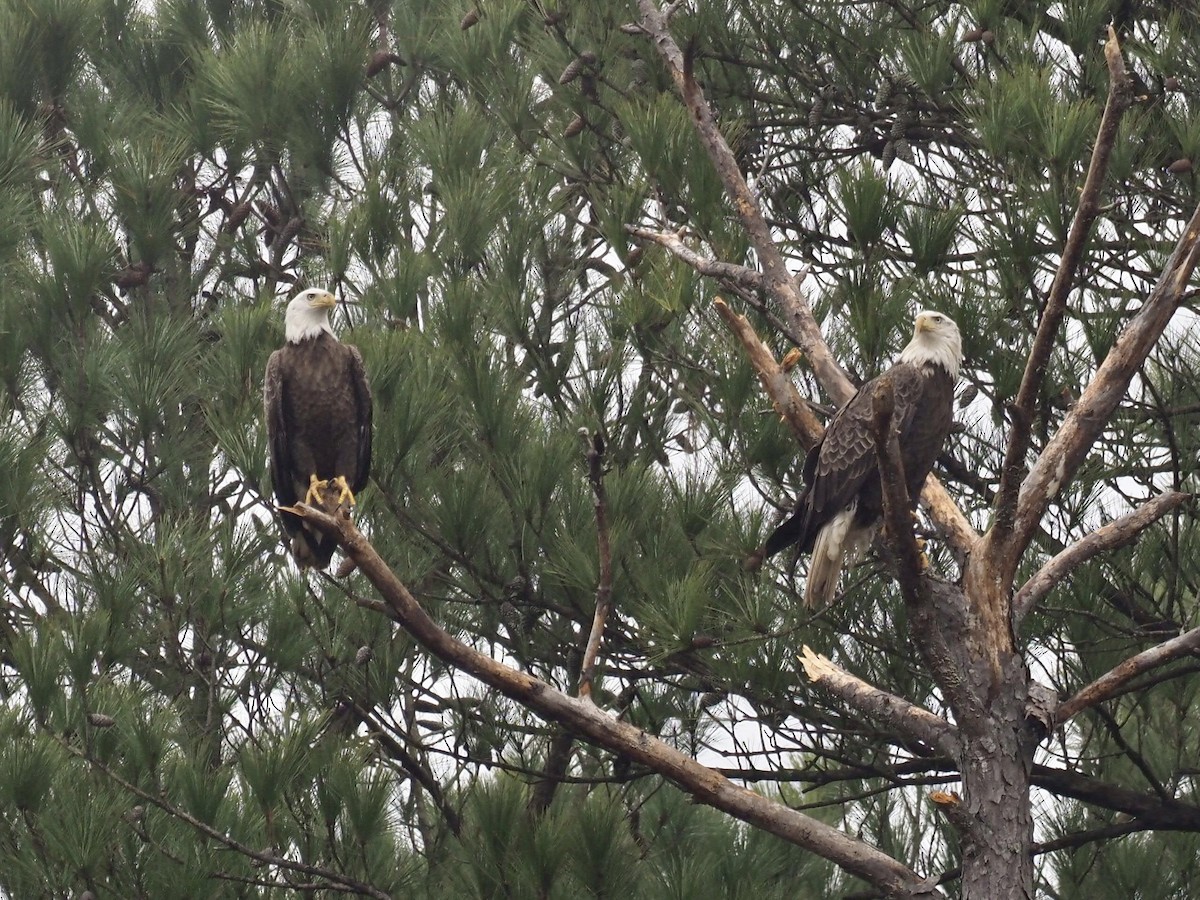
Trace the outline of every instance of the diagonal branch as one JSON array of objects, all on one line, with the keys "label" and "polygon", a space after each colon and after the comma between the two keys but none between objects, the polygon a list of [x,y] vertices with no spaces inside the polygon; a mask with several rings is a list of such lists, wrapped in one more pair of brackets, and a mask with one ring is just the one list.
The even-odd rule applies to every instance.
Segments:
[{"label": "diagonal branch", "polygon": [[1057,725],[1068,720],[1079,712],[1100,703],[1116,694],[1130,681],[1137,676],[1182,657],[1200,652],[1200,626],[1127,659],[1083,688],[1054,711],[1054,720]]},{"label": "diagonal branch", "polygon": [[459,641],[433,621],[345,514],[332,516],[310,506],[298,506],[299,514],[324,533],[335,538],[392,609],[398,622],[430,653],[526,707],[596,745],[622,755],[668,779],[700,801],[792,843],[812,851],[898,898],[932,892],[931,884],[888,854],[819,820],[736,785],[665,742],[601,710],[591,702],[565,694],[537,678],[503,664]]},{"label": "diagonal branch", "polygon": [[1169,491],[1146,502],[1128,514],[1101,527],[1063,550],[1047,562],[1019,589],[1012,601],[1013,628],[1017,628],[1023,619],[1053,588],[1085,562],[1105,552],[1129,544],[1146,528],[1171,511],[1191,499],[1192,495],[1184,492]]},{"label": "diagonal branch", "polygon": [[800,660],[806,675],[812,683],[819,685],[861,713],[888,726],[909,740],[921,743],[942,754],[957,758],[960,749],[955,728],[943,718],[909,701],[878,688],[839,666],[823,655],[815,653],[807,645],[802,648]]},{"label": "diagonal branch", "polygon": [[723,299],[717,298],[714,302],[714,307],[743,346],[751,364],[757,373],[764,390],[772,402],[776,410],[790,427],[799,444],[806,450],[818,443],[823,435],[824,428],[785,371],[776,361],[769,348],[762,342],[745,316],[735,313]]},{"label": "diagonal branch", "polygon": [[654,0],[637,0],[642,15],[640,26],[652,39],[678,88],[701,141],[752,244],[762,269],[763,287],[782,312],[786,322],[795,329],[798,344],[808,359],[821,385],[839,407],[853,395],[855,388],[828,348],[808,303],[801,294],[795,280],[788,271],[782,254],[774,241],[768,224],[740,169],[736,157],[721,133],[708,102],[692,74],[690,64],[670,33],[666,16]]},{"label": "diagonal branch", "polygon": [[1025,458],[1029,447],[1036,401],[1054,346],[1056,336],[1066,313],[1067,301],[1092,227],[1099,212],[1101,191],[1122,116],[1132,101],[1132,87],[1122,59],[1115,31],[1109,26],[1104,52],[1109,74],[1109,91],[1082,191],[1053,282],[1049,291],[1015,402],[1011,407],[1012,428],[1001,473],[1001,480],[997,495],[994,532],[998,546],[1002,546],[1011,531],[1016,506],[1018,486],[1025,468]]},{"label": "diagonal branch", "polygon": [[993,559],[999,567],[998,577],[1010,584],[1018,560],[1036,532],[1040,521],[1052,498],[1071,480],[1126,392],[1132,380],[1186,296],[1188,282],[1200,258],[1200,210],[1198,206],[1168,260],[1160,277],[1139,311],[1127,324],[1086,389],[1042,452],[1021,485],[1012,535]]}]

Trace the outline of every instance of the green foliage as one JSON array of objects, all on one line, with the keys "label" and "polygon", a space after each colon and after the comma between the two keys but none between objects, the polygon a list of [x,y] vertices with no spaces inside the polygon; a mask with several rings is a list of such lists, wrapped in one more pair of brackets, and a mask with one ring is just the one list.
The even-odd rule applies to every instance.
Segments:
[{"label": "green foliage", "polygon": [[[573,692],[603,570],[611,571],[612,600],[594,696],[610,712],[933,875],[959,865],[957,836],[932,813],[924,792],[958,776],[884,726],[811,688],[796,659],[806,643],[879,687],[940,712],[944,705],[908,639],[908,616],[876,555],[854,571],[834,609],[807,611],[787,558],[756,576],[740,566],[801,488],[802,455],[711,305],[718,294],[747,316],[778,357],[789,349],[778,314],[744,283],[708,278],[628,225],[670,234],[702,258],[755,268],[760,264],[653,43],[629,29],[633,4],[234,1],[0,0],[0,604],[0,894],[23,896],[236,896],[333,895],[339,876],[399,897],[820,897],[861,890],[817,857],[719,815],[606,751],[572,740],[563,764],[558,730],[431,657],[383,613],[367,581],[297,574],[281,542],[269,489],[260,390],[267,355],[282,342],[281,301],[292,288],[325,284],[359,305],[334,316],[335,330],[362,350],[375,396],[373,477],[355,512],[360,526],[432,617],[474,648]],[[1104,198],[1031,421],[1033,452],[1043,448],[1149,289],[1191,210],[1200,142],[1194,69],[1200,22],[1184,6],[1069,0],[1032,15],[1019,4],[730,2],[682,5],[671,25],[739,166],[842,364],[863,379],[880,371],[905,342],[915,308],[944,309],[963,326],[969,390],[941,477],[975,526],[987,527],[1002,462],[1009,410],[1076,205],[1108,89],[1099,29],[1114,22],[1136,90],[1113,149]],[[1195,624],[1200,534],[1184,512],[1133,545],[1089,562],[1022,626],[1035,674],[1066,696],[1134,654]],[[1187,304],[1076,478],[1054,502],[1023,572],[1166,486],[1195,491],[1200,362]],[[1072,722],[1038,762],[1149,797],[1194,805],[1196,674],[1180,659],[1133,693]],[[1196,862],[1193,834],[1151,832],[1061,848],[1041,859],[1041,890],[1061,896],[1182,896]],[[1122,824],[1117,808],[1067,799],[1046,787],[1035,836],[1051,840]],[[581,432],[602,438],[608,559],[602,557]],[[954,578],[957,565],[936,535],[928,547],[935,571]],[[823,401],[803,359],[793,373],[802,395]],[[307,866],[305,873],[249,857],[244,850]]]}]

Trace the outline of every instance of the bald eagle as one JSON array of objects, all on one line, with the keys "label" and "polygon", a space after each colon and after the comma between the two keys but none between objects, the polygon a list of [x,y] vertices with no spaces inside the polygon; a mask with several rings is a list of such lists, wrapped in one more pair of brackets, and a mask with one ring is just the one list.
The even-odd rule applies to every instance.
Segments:
[{"label": "bald eagle", "polygon": [[288,509],[300,501],[329,510],[325,490],[337,489],[335,506],[355,504],[355,495],[365,487],[370,469],[372,433],[372,398],[361,355],[355,346],[339,342],[331,329],[328,313],[338,303],[331,292],[308,288],[289,302],[285,316],[285,345],[271,354],[264,378],[264,404],[270,448],[270,471],[283,529],[290,540],[290,548],[300,568],[326,568],[337,545]]},{"label": "bald eagle", "polygon": [[[802,471],[806,485],[791,516],[770,535],[761,553],[767,557],[797,543],[801,552],[813,552],[804,593],[807,606],[827,605],[834,597],[842,568],[854,562],[871,542],[882,514],[882,493],[871,427],[873,399],[882,375],[864,384],[830,421],[822,439],[808,452]],[[914,506],[952,425],[954,390],[962,360],[962,344],[957,324],[944,314],[926,310],[916,316],[913,337],[888,372],[896,393],[893,422],[896,427],[908,493]]]}]

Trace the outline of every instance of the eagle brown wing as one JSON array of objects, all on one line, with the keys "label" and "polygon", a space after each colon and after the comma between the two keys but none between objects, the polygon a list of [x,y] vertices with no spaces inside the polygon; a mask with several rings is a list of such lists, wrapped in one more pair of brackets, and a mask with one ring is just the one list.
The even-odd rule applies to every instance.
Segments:
[{"label": "eagle brown wing", "polygon": [[287,347],[271,353],[264,377],[264,410],[267,426],[270,460],[270,475],[277,504],[284,506],[294,505],[298,500],[292,476],[293,461],[291,456],[284,413],[286,385],[283,373],[283,356]]},{"label": "eagle brown wing", "polygon": [[370,474],[372,451],[372,428],[373,404],[369,382],[360,351],[354,345],[346,345],[350,355],[350,364],[356,415],[356,462],[354,476],[351,482],[351,489],[356,495],[365,488]]},{"label": "eagle brown wing", "polygon": [[[764,547],[764,553],[769,556],[794,543],[804,552],[810,551],[818,531],[838,513],[857,502],[860,506],[856,517],[865,522],[873,521],[879,510],[877,463],[871,424],[875,396],[883,375],[863,385],[829,422],[822,440],[808,452],[803,471],[806,488],[798,500],[795,512],[772,533]],[[899,362],[885,373],[892,383],[895,401],[893,421],[902,437],[909,432],[921,402],[925,378],[916,366]],[[922,483],[928,471],[927,467],[920,475]]]}]

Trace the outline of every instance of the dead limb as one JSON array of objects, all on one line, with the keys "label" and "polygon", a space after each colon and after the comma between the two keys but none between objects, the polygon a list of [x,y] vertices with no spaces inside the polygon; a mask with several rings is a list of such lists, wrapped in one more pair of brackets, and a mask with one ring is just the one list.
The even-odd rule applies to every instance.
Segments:
[{"label": "dead limb", "polygon": [[1103,553],[1130,544],[1145,528],[1192,498],[1191,494],[1170,490],[1148,501],[1129,513],[1099,528],[1063,550],[1047,562],[1017,592],[1012,601],[1013,628],[1018,627],[1023,618],[1058,584],[1085,562]]},{"label": "dead limb", "polygon": [[1068,720],[1079,712],[1106,700],[1118,693],[1128,682],[1139,675],[1177,659],[1200,651],[1200,627],[1198,627],[1129,658],[1083,688],[1056,709],[1054,715],[1055,724],[1060,724]]},{"label": "dead limb", "polygon": [[872,720],[882,723],[906,739],[923,744],[936,752],[955,758],[959,752],[957,735],[953,726],[941,717],[909,701],[882,690],[837,665],[826,657],[804,645],[800,660],[808,679]]},{"label": "dead limb", "polygon": [[997,496],[994,532],[999,546],[1003,544],[1011,530],[1016,507],[1017,489],[1024,472],[1024,462],[1029,446],[1037,398],[1060,326],[1065,316],[1068,296],[1072,288],[1088,237],[1100,209],[1100,195],[1121,119],[1132,100],[1132,87],[1122,59],[1115,31],[1110,25],[1104,51],[1109,73],[1109,91],[1080,198],[1040,320],[1015,402],[1011,408],[1012,424]]},{"label": "dead limb", "polygon": [[827,824],[739,786],[661,740],[601,710],[592,702],[568,695],[528,674],[508,667],[451,636],[428,615],[346,515],[332,516],[311,507],[302,507],[304,519],[335,538],[392,609],[398,622],[430,653],[526,707],[596,745],[622,755],[668,779],[700,801],[792,843],[812,851],[883,890],[887,896],[906,897],[933,892],[931,883],[883,852]]},{"label": "dead limb", "polygon": [[749,267],[712,259],[697,252],[685,243],[680,233],[660,231],[633,225],[625,225],[625,231],[632,236],[658,245],[666,249],[701,275],[742,286],[754,290],[761,290],[763,286],[762,275],[756,270]]},{"label": "dead limb", "polygon": [[1050,502],[1073,477],[1128,389],[1129,385],[1186,296],[1188,282],[1200,258],[1200,210],[1198,206],[1171,254],[1160,277],[1139,311],[1127,324],[1089,384],[1037,459],[1021,486],[1011,537],[988,552],[999,570],[996,575],[1010,584],[1018,560],[1033,537]]}]

